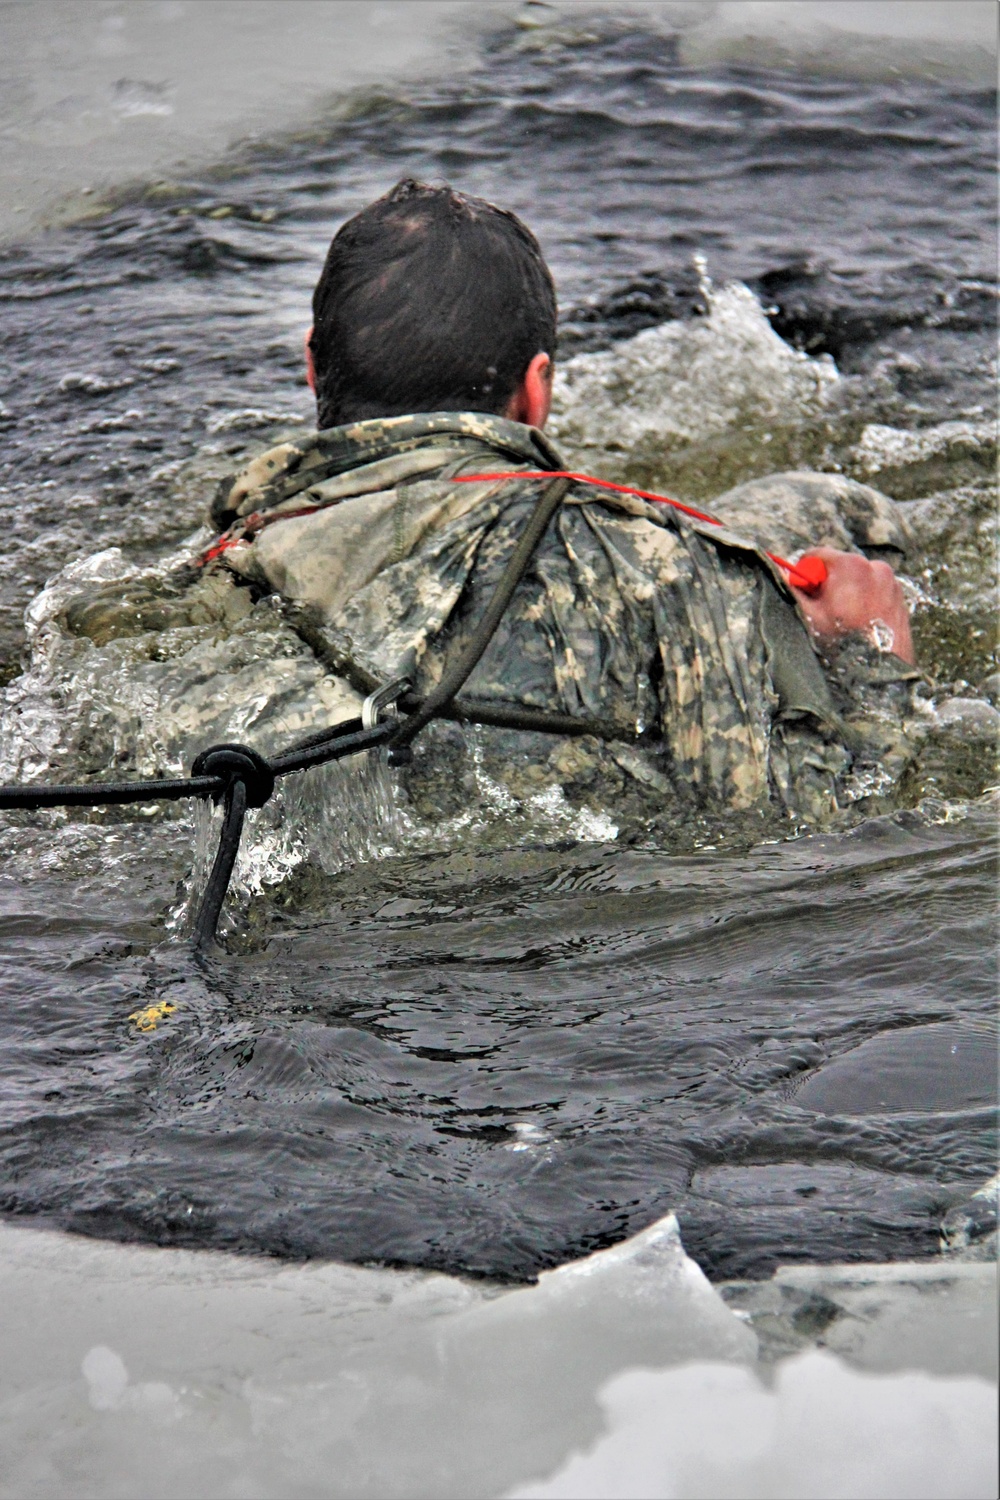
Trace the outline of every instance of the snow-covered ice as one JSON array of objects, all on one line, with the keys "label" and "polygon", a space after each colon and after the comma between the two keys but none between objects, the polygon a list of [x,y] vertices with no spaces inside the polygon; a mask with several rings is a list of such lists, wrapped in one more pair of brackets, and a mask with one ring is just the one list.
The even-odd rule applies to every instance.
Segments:
[{"label": "snow-covered ice", "polygon": [[[984,1364],[995,1324],[995,1267],[942,1260],[911,1266],[798,1267],[724,1300],[685,1253],[672,1215],[623,1244],[543,1275],[535,1286],[511,1289],[439,1275],[319,1262],[301,1265],[203,1252],[116,1245],[28,1227],[0,1224],[0,1496],[450,1497],[493,1496],[987,1496],[995,1493],[995,1391]],[[766,1335],[769,1296],[797,1316],[820,1297],[839,1314],[827,1332],[845,1358],[809,1346],[776,1361]]]},{"label": "snow-covered ice", "polygon": [[972,1378],[945,1380],[914,1372],[877,1376],[852,1370],[830,1353],[814,1349],[780,1363],[770,1390],[750,1369],[714,1362],[700,1362],[665,1371],[634,1370],[613,1378],[600,1392],[608,1431],[589,1452],[573,1456],[550,1480],[511,1490],[512,1500],[602,1500],[611,1496],[631,1500],[671,1500],[675,1497],[758,1497],[762,1500],[807,1500],[811,1497],[898,1497],[902,1500],[933,1500],[945,1496],[995,1495],[995,1394],[986,1382]]}]

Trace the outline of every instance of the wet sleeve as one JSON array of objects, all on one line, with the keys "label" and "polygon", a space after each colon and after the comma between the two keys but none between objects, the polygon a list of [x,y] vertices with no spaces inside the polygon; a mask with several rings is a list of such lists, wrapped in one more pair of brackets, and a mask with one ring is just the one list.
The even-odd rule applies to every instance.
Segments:
[{"label": "wet sleeve", "polygon": [[251,592],[226,570],[217,568],[197,572],[189,567],[164,576],[148,576],[97,586],[69,600],[61,620],[70,635],[88,638],[100,647],[112,639],[164,632],[172,629],[215,623],[233,624],[248,613],[252,605]]}]

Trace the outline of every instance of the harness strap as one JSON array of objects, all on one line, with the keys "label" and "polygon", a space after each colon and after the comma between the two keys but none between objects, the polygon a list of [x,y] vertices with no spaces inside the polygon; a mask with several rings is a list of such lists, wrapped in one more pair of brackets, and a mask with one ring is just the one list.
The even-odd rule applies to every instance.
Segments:
[{"label": "harness strap", "polygon": [[[632,726],[605,719],[585,717],[529,707],[508,705],[456,696],[439,710],[436,716],[447,721],[575,737],[589,735],[603,740],[635,743],[637,736]],[[325,634],[318,613],[310,607],[286,612],[287,621],[321,663],[365,696],[380,688],[381,681],[344,651],[336,647]],[[317,732],[291,747],[296,752],[326,742],[361,727],[361,719],[357,718]],[[422,708],[424,700],[410,690],[396,700],[399,708],[409,716]]]},{"label": "harness strap", "polygon": [[411,743],[420,730],[453,701],[488,647],[550,521],[571,487],[572,477],[561,475],[545,486],[534,511],[509,560],[483,615],[458,659],[420,706],[397,730],[389,743],[389,764],[407,764],[412,758]]}]

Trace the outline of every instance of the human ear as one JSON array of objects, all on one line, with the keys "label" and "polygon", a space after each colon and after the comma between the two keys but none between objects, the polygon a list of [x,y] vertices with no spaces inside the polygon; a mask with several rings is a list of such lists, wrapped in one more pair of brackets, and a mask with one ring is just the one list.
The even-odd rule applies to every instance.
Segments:
[{"label": "human ear", "polygon": [[316,379],[315,368],[311,344],[314,328],[311,324],[305,336],[306,379],[309,386],[314,395],[316,394]]},{"label": "human ear", "polygon": [[531,360],[505,414],[511,419],[539,428],[543,427],[551,408],[553,367],[551,357],[541,350]]}]

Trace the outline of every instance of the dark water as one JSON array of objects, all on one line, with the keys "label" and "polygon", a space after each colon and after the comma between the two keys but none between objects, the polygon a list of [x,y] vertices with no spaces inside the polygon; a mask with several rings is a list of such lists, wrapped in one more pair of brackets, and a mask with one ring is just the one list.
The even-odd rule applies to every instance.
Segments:
[{"label": "dark water", "polygon": [[[937,828],[906,817],[867,824],[850,836],[766,847],[743,857],[669,857],[602,846],[389,860],[289,894],[264,943],[196,969],[173,944],[148,952],[172,861],[151,870],[143,857],[150,829],[89,830],[77,853],[78,883],[44,877],[4,883],[4,1207],[103,1235],[425,1264],[518,1276],[617,1240],[677,1207],[687,1247],[714,1275],[764,1273],[775,1261],[906,1256],[937,1251],[940,1220],[993,1170],[996,1063],[991,932],[996,877],[986,817]],[[144,1034],[128,1016],[163,1001],[177,1008]]]},{"label": "dark water", "polygon": [[[389,1261],[520,1277],[625,1236],[676,1207],[687,1246],[712,1275],[764,1274],[776,1261],[896,1257],[936,1252],[941,1218],[995,1170],[994,825],[988,812],[941,803],[843,836],[689,859],[599,845],[395,857],[327,878],[304,872],[254,907],[249,935],[201,971],[165,926],[191,862],[192,824],[151,820],[6,824],[12,858],[2,888],[2,1202],[4,1209],[103,1235]],[[448,180],[519,210],[538,231],[562,292],[564,353],[603,345],[665,318],[700,315],[693,253],[704,254],[712,277],[747,280],[786,339],[833,356],[845,374],[844,443],[864,419],[909,428],[991,412],[995,307],[995,95],[972,85],[897,76],[874,82],[680,63],[669,37],[608,24],[599,40],[531,49],[508,33],[492,41],[475,75],[366,99],[310,130],[244,151],[197,180],[126,194],[94,220],[5,251],[0,264],[5,571],[0,596],[8,676],[18,670],[21,609],[63,561],[114,544],[143,559],[160,554],[202,519],[206,472],[230,468],[291,416],[310,417],[298,342],[321,257],[338,220],[406,173]],[[163,1001],[176,1007],[145,1033],[128,1016]],[[969,477],[933,475],[950,495]]]}]

